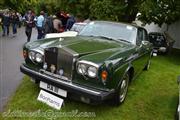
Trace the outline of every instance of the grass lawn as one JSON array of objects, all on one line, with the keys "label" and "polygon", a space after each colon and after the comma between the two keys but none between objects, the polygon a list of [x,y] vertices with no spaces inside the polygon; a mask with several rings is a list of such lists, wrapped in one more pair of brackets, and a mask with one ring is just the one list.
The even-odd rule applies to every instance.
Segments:
[{"label": "grass lawn", "polygon": [[[40,120],[45,120],[44,113],[48,119],[58,119],[62,120],[67,119],[72,119],[71,117],[64,116],[64,113],[71,115],[77,113],[76,115],[80,115],[82,111],[83,112],[93,112],[94,117],[93,119],[105,120],[105,119],[110,120],[173,120],[175,115],[176,107],[178,100],[178,93],[177,76],[180,75],[180,51],[174,51],[171,55],[167,55],[163,56],[161,55],[152,58],[151,67],[149,71],[143,71],[141,75],[135,80],[131,84],[129,88],[128,95],[125,101],[122,105],[118,107],[112,106],[106,103],[99,105],[95,106],[82,103],[71,100],[66,99],[65,104],[60,111],[55,110],[40,102],[36,100],[40,90],[37,85],[36,85],[30,81],[29,77],[25,76],[21,84],[14,95],[13,95],[8,104],[5,111],[6,113],[10,112],[16,117],[5,117],[2,119],[13,120],[27,120],[27,119],[31,120],[35,119]],[[29,118],[21,117],[17,117],[18,112],[30,114],[30,113],[34,114],[38,112],[40,117],[27,117]],[[80,117],[76,116],[72,118],[74,119],[85,119],[84,117]],[[87,118],[88,120],[93,118],[91,117]],[[1,120],[2,113],[0,118]]]}]

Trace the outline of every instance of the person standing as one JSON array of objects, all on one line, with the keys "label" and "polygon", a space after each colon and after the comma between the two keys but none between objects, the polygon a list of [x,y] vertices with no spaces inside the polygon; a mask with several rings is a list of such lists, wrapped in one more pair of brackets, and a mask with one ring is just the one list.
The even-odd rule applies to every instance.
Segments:
[{"label": "person standing", "polygon": [[16,12],[13,12],[11,16],[11,21],[12,25],[13,37],[17,32],[17,25],[19,21],[19,18]]},{"label": "person standing", "polygon": [[59,19],[55,16],[52,18],[54,18],[53,21],[53,28],[54,28],[53,32],[56,33],[62,32],[61,28],[63,27],[61,20]]},{"label": "person standing", "polygon": [[75,22],[76,22],[74,16],[70,15],[69,16],[69,17],[67,21],[65,31],[70,30]]},{"label": "person standing", "polygon": [[1,12],[0,15],[0,24],[3,31],[2,19],[3,14]]},{"label": "person standing", "polygon": [[19,13],[17,13],[17,15],[19,19],[18,24],[17,24],[20,29],[22,24],[23,19],[21,14]]},{"label": "person standing", "polygon": [[27,42],[29,42],[31,38],[32,30],[32,29],[34,26],[34,15],[30,9],[28,12],[24,17],[26,25],[25,31],[27,38]]},{"label": "person standing", "polygon": [[44,35],[49,33],[53,33],[54,28],[53,25],[53,16],[48,16],[50,17],[45,18],[44,25]]},{"label": "person standing", "polygon": [[[59,12],[61,13],[57,13],[57,17],[59,17],[61,21],[62,25],[60,32],[64,32],[66,28],[67,21],[69,17],[67,13],[63,11]],[[59,14],[60,14],[60,15],[59,16]]]},{"label": "person standing", "polygon": [[44,19],[45,21],[44,15],[44,11],[41,11],[40,14],[41,15],[37,17],[36,21],[36,25],[38,33],[37,39],[42,39],[44,36],[44,25],[43,27],[44,23]]},{"label": "person standing", "polygon": [[3,35],[4,37],[7,32],[7,35],[9,35],[9,29],[10,21],[10,17],[8,13],[6,12],[3,14],[2,21]]}]

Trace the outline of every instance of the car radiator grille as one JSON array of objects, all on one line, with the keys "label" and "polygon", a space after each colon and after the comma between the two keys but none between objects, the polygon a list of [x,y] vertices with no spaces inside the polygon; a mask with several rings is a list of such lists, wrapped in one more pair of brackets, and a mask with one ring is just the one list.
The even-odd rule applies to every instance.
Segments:
[{"label": "car radiator grille", "polygon": [[[75,53],[69,49],[64,47],[65,48],[58,48],[55,47],[51,48],[45,49],[45,62],[47,65],[47,71],[52,72],[55,74],[57,74],[64,77],[68,78],[68,80],[72,80],[74,65],[74,63],[77,57]],[[56,68],[55,71],[52,71],[52,66],[54,66]]]}]

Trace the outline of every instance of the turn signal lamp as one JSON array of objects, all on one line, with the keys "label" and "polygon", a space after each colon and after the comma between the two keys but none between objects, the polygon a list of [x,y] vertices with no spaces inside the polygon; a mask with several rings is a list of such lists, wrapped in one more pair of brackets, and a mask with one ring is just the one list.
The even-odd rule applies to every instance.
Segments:
[{"label": "turn signal lamp", "polygon": [[27,51],[25,50],[23,50],[23,57],[26,59],[28,55],[27,56]]},{"label": "turn signal lamp", "polygon": [[102,71],[101,75],[101,79],[104,81],[106,81],[108,76],[108,75],[107,71],[103,70],[105,71]]}]

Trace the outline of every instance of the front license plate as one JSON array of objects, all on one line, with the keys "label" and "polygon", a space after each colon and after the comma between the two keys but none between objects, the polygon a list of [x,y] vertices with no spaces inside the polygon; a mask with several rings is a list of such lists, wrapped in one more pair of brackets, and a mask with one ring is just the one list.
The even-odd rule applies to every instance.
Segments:
[{"label": "front license plate", "polygon": [[65,97],[67,97],[67,91],[64,90],[50,84],[48,84],[44,82],[40,81],[40,88],[44,89],[59,95]]}]

